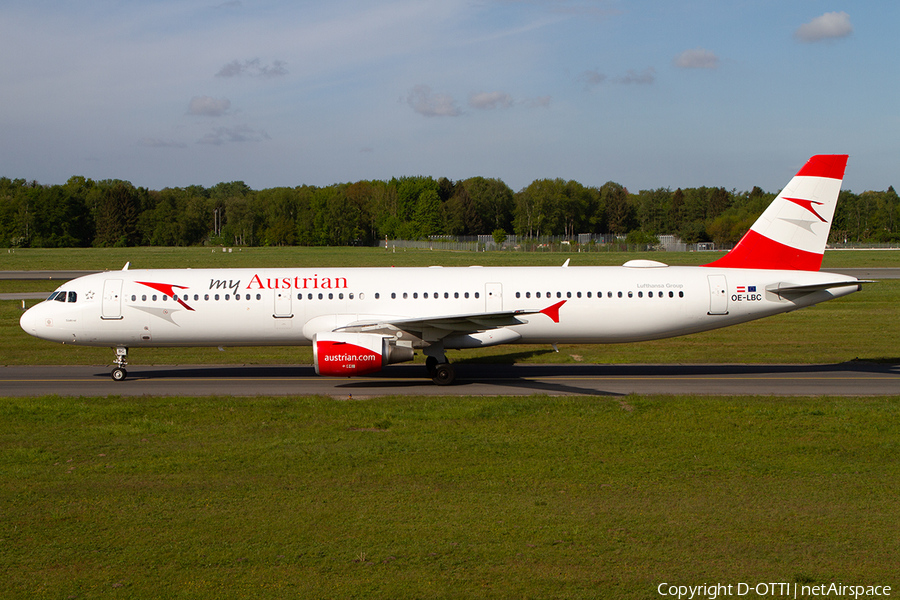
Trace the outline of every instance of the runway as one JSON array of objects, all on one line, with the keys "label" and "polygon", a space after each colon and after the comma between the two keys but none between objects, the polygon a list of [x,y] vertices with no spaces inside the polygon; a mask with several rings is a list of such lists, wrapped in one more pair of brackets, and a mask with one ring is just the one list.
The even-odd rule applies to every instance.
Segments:
[{"label": "runway", "polygon": [[522,365],[457,364],[457,383],[451,386],[436,386],[426,375],[422,365],[393,365],[375,376],[349,379],[317,377],[309,365],[285,366],[151,366],[129,365],[127,380],[113,383],[107,366],[13,366],[0,368],[0,396],[36,396],[53,394],[70,397],[87,396],[187,396],[324,395],[342,399],[394,395],[437,396],[462,395],[593,395],[618,396],[636,394],[824,396],[829,395],[853,396],[900,395],[900,364],[850,362],[833,365]]}]

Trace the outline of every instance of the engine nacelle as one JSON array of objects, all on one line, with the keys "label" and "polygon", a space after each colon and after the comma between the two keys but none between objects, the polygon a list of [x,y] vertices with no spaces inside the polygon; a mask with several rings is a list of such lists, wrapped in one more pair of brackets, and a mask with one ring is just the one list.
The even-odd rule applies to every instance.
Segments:
[{"label": "engine nacelle", "polygon": [[377,372],[387,365],[412,360],[414,353],[412,347],[398,346],[395,339],[376,334],[331,332],[316,334],[313,338],[314,363],[317,374],[325,376],[355,376]]}]

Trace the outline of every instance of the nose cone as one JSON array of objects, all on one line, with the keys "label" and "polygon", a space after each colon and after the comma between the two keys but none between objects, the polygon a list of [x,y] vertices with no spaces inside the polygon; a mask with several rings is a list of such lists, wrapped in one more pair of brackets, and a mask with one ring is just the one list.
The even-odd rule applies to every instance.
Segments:
[{"label": "nose cone", "polygon": [[34,306],[23,313],[20,318],[20,326],[24,331],[30,335],[35,336],[37,335],[36,330],[36,318]]}]

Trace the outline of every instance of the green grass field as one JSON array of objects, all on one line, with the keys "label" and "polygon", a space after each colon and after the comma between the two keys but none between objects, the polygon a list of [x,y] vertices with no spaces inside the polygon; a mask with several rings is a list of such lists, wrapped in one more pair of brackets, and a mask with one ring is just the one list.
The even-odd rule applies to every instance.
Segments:
[{"label": "green grass field", "polygon": [[644,397],[534,397],[524,398],[392,398],[347,402],[323,398],[277,398],[5,399],[0,404],[3,426],[0,436],[0,571],[6,598],[653,598],[660,583],[779,582],[899,585],[900,399],[803,399]]},{"label": "green grass field", "polygon": [[[389,598],[655,598],[658,584],[688,585],[781,582],[804,584],[889,585],[900,591],[900,502],[900,398],[586,397],[382,397],[350,402],[320,397],[109,398],[0,398],[0,598]],[[725,330],[655,342],[609,346],[561,346],[558,355],[538,346],[512,346],[450,355],[456,361],[629,363],[899,361],[898,281],[883,281],[838,301]],[[270,264],[346,264],[346,249],[263,249],[223,256],[195,248],[118,250],[30,251],[0,258],[0,269],[119,268],[128,259],[136,266],[210,266],[209,260]],[[0,302],[0,362],[7,364],[107,364],[111,350],[65,347],[31,338],[18,328],[19,302]],[[134,364],[310,363],[308,348],[164,349],[131,352]],[[503,253],[504,264],[555,264],[597,255],[526,255],[528,263]],[[495,255],[440,253],[436,264],[490,264]],[[898,266],[897,253],[871,252],[845,266]],[[392,255],[389,265],[429,264],[436,253],[421,251]],[[348,251],[360,264],[379,265],[384,251]],[[56,282],[1,282],[27,289],[50,291]]]},{"label": "green grass field", "polygon": [[[199,247],[144,247],[140,248],[110,248],[18,249],[0,253],[0,270],[120,270],[127,261],[135,268],[289,267],[378,266],[469,266],[474,264],[486,266],[557,265],[570,258],[572,265],[618,265],[635,258],[653,259],[672,265],[697,265],[711,262],[723,254],[712,252],[527,252],[500,251],[476,253],[409,249],[392,252],[379,248],[285,247],[244,248],[223,254],[222,248]],[[860,267],[900,267],[900,250],[878,251],[826,251],[823,268]]]}]

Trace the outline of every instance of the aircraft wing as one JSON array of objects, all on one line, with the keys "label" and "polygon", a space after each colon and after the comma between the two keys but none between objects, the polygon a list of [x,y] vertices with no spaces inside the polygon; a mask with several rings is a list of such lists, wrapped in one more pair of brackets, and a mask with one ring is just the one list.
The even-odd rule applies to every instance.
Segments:
[{"label": "aircraft wing", "polygon": [[500,328],[528,323],[520,317],[533,314],[545,314],[555,322],[559,322],[559,308],[567,301],[563,300],[549,307],[539,310],[522,310],[487,312],[414,318],[402,318],[366,321],[362,320],[351,323],[335,330],[351,333],[380,333],[391,336],[400,331],[412,334],[420,338],[439,339],[456,334],[463,334]]}]

